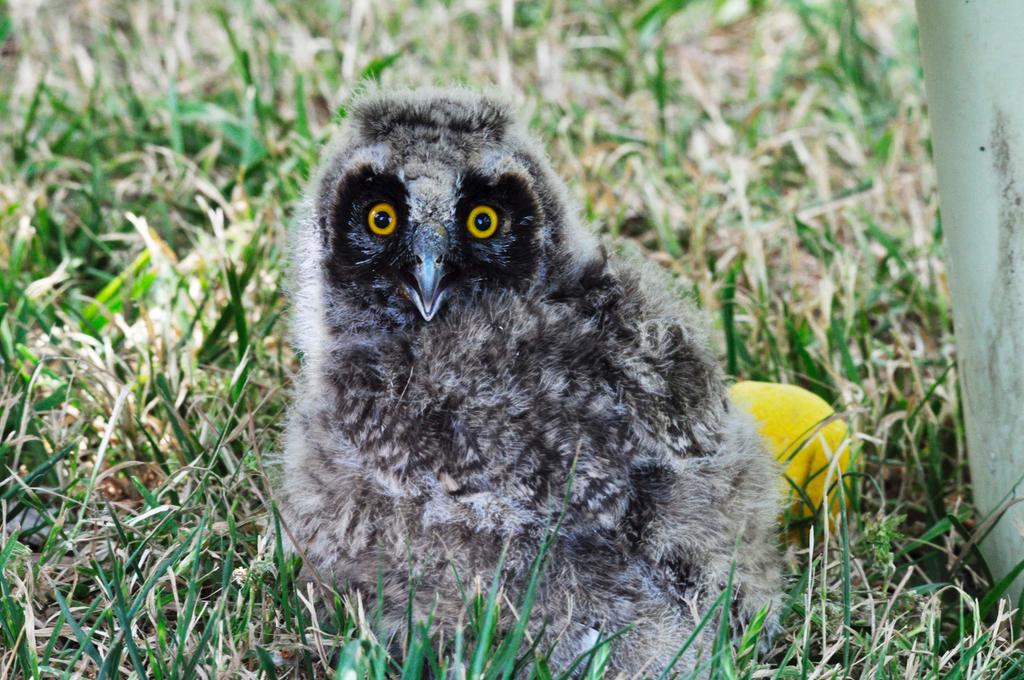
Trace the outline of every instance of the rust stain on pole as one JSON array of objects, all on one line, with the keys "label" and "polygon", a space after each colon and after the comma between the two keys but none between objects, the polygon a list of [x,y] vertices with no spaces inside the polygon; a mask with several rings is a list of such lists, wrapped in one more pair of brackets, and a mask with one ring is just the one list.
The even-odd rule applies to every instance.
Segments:
[{"label": "rust stain on pole", "polygon": [[[1024,360],[1024,333],[1015,323],[1024,316],[1024,279],[1021,275],[1021,239],[1024,234],[1024,203],[1014,162],[1014,144],[1019,144],[1020,137],[1011,133],[1009,120],[1001,108],[995,106],[989,142],[992,153],[992,163],[998,183],[999,208],[998,213],[999,244],[997,263],[997,283],[992,290],[991,307],[994,322],[987,341],[989,390],[996,385],[997,391],[987,396],[988,400],[1010,424],[1023,416],[1024,386],[1021,371],[1011,370],[1003,362],[1009,360]],[[999,474],[1003,459],[991,448],[984,452],[985,460],[992,474]],[[1018,395],[1016,399],[998,398],[997,394]],[[1011,476],[1024,473],[1024,471],[1009,471]]]}]

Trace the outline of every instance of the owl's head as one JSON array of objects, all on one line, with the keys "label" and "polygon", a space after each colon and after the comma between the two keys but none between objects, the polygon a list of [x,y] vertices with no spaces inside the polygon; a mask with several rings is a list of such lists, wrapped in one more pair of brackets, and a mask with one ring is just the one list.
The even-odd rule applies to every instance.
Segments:
[{"label": "owl's head", "polygon": [[594,238],[579,226],[564,189],[540,148],[513,118],[509,105],[497,98],[458,89],[377,90],[358,98],[325,154],[299,220],[301,242],[295,259],[303,275],[299,284],[323,287],[319,301],[327,318],[345,324],[353,313],[398,326],[421,326],[472,303],[489,290],[530,291],[539,287],[564,285],[597,255]]}]

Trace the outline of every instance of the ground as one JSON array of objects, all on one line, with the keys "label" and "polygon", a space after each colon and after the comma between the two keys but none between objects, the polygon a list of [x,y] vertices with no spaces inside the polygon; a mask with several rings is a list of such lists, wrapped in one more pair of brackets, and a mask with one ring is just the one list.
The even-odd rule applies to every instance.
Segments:
[{"label": "ground", "polygon": [[[512,631],[491,631],[493,606],[512,606],[484,593],[467,614],[465,634],[452,645],[414,640],[405,659],[389,659],[363,614],[342,601],[326,616],[293,586],[299,563],[282,555],[274,536],[273,462],[297,359],[288,348],[285,279],[288,220],[321,144],[361,82],[492,84],[509,93],[539,135],[596,229],[631,240],[686,281],[714,323],[722,359],[733,378],[795,382],[826,398],[851,425],[855,463],[848,511],[834,522],[789,523],[783,628],[768,642],[756,625],[739,649],[717,644],[708,661],[712,676],[733,678],[1012,678],[1024,676],[1016,614],[999,596],[1007,586],[990,575],[976,544],[990,524],[971,505],[941,233],[912,3],[907,0],[661,0],[657,2],[356,0],[352,2],[0,1],[0,523],[0,677],[387,677],[508,675],[518,660],[542,678],[550,671]],[[18,533],[13,518],[28,507],[39,528]],[[600,677],[605,646],[588,659],[588,677]]]}]

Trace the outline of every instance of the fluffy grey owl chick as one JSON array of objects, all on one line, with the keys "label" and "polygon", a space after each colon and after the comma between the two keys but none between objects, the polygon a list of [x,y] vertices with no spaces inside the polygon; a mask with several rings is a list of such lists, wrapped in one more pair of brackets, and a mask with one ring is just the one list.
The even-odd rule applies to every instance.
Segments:
[{"label": "fluffy grey owl chick", "polygon": [[[323,579],[375,601],[382,582],[385,624],[396,633],[404,631],[411,558],[416,616],[449,628],[466,617],[462,585],[491,580],[504,546],[508,552],[501,576],[516,602],[547,528],[562,519],[534,611],[531,633],[556,646],[551,661],[562,668],[602,635],[630,628],[617,642],[611,665],[622,672],[656,674],[670,662],[725,585],[733,562],[736,599],[728,615],[735,627],[776,599],[780,576],[775,534],[780,476],[752,426],[731,404],[701,320],[666,274],[627,257],[610,256],[584,227],[541,149],[500,100],[461,90],[373,92],[358,100],[326,152],[299,215],[294,244],[294,342],[305,358],[288,427],[279,502],[294,545]],[[716,627],[712,622],[674,669],[689,670]]]}]

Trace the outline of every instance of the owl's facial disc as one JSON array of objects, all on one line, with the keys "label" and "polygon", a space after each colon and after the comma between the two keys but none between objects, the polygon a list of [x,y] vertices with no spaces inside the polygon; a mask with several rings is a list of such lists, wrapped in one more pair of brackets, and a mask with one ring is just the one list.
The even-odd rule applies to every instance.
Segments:
[{"label": "owl's facial disc", "polygon": [[404,327],[435,320],[453,305],[471,304],[487,291],[528,288],[536,280],[543,256],[541,230],[544,223],[540,206],[527,178],[521,173],[487,175],[469,170],[457,182],[427,181],[406,169],[381,170],[361,165],[338,178],[325,195],[322,227],[325,249],[325,272],[331,289],[363,309],[372,310]]}]

